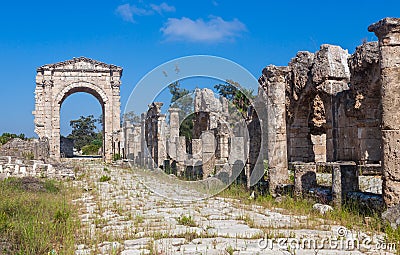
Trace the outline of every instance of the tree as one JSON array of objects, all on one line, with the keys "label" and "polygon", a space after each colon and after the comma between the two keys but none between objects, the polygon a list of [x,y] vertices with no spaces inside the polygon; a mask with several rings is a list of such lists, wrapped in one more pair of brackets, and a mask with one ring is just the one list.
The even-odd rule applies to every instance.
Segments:
[{"label": "tree", "polygon": [[242,115],[246,115],[249,107],[251,106],[251,100],[254,99],[253,90],[249,90],[241,87],[240,84],[232,80],[225,80],[227,81],[223,84],[218,84],[214,86],[214,87],[220,95],[226,98],[230,101],[232,102]]},{"label": "tree", "polygon": [[184,89],[180,88],[180,85],[178,81],[176,81],[168,86],[170,92],[172,96],[171,101],[171,107],[178,108],[182,111],[179,112],[180,121],[182,121],[189,115],[193,112],[193,99],[190,95],[191,91]]},{"label": "tree", "polygon": [[122,122],[128,121],[132,124],[139,124],[141,121],[141,117],[138,115],[133,111],[131,111],[124,113],[122,116]]},{"label": "tree", "polygon": [[97,120],[95,119],[93,115],[90,115],[86,117],[82,116],[81,115],[79,119],[70,121],[70,125],[72,128],[72,133],[66,137],[70,138],[74,140],[74,146],[79,152],[83,146],[91,144],[97,138],[96,125]]}]

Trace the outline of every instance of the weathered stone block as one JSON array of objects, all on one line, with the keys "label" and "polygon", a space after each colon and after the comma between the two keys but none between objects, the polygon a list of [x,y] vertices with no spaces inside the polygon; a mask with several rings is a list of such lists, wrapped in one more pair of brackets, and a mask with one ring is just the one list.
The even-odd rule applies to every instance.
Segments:
[{"label": "weathered stone block", "polygon": [[202,149],[204,153],[215,153],[216,147],[216,143],[214,135],[214,131],[204,131],[201,136]]},{"label": "weathered stone block", "polygon": [[192,153],[193,159],[198,159],[202,158],[202,140],[200,139],[192,139]]},{"label": "weathered stone block", "polygon": [[400,101],[398,97],[398,91],[400,91],[400,67],[396,68],[384,69],[382,71],[382,79],[386,82],[383,82],[382,87],[382,106],[383,110],[382,117],[382,121],[383,129],[400,129]]},{"label": "weathered stone block", "polygon": [[312,70],[312,78],[315,83],[319,84],[329,79],[336,80],[340,80],[340,79],[348,81],[350,77],[350,73],[347,62],[349,55],[347,50],[343,50],[341,47],[332,45],[325,44],[321,45],[320,49],[315,55],[314,60],[314,64]]},{"label": "weathered stone block", "polygon": [[359,182],[358,178],[359,174],[355,162],[344,162],[342,163],[333,163],[327,164],[332,167],[332,189],[333,203],[339,207],[345,202],[346,196],[348,192],[357,191],[359,190]]}]

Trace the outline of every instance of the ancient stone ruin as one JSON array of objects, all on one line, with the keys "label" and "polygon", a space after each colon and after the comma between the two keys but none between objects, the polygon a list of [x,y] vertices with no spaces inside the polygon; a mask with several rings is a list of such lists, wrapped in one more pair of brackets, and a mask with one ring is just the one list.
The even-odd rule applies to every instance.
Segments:
[{"label": "ancient stone ruin", "polygon": [[125,156],[136,165],[152,168],[160,167],[169,172],[190,179],[205,179],[210,176],[214,176],[221,172],[232,173],[226,169],[239,162],[228,162],[234,158],[242,161],[241,166],[245,165],[245,147],[244,137],[239,135],[242,125],[238,124],[233,131],[227,120],[229,116],[227,99],[223,98],[215,98],[214,93],[209,89],[196,89],[194,98],[193,127],[192,137],[189,141],[185,136],[181,135],[179,129],[181,122],[179,115],[180,109],[172,107],[168,109],[168,114],[169,125],[166,121],[167,115],[160,113],[163,103],[157,102],[150,105],[148,112],[142,115],[141,124],[124,123],[122,132],[124,144],[123,148]]},{"label": "ancient stone ruin", "polygon": [[[235,164],[241,165],[240,169],[244,168],[245,176],[249,179],[260,153],[268,165],[269,192],[276,195],[283,191],[289,182],[289,170],[294,171],[294,193],[301,195],[319,192],[317,178],[318,173],[331,173],[328,199],[333,199],[334,204],[340,206],[349,197],[353,197],[379,200],[379,194],[360,193],[359,179],[363,176],[373,175],[377,176],[382,175],[383,183],[383,201],[389,207],[400,203],[400,99],[400,19],[387,18],[370,26],[369,30],[377,35],[379,42],[366,42],[356,48],[355,52],[351,55],[339,46],[323,44],[318,52],[299,52],[286,67],[267,66],[259,79],[260,86],[258,95],[254,102],[264,107],[266,112],[248,113],[244,127],[248,135],[241,131],[233,131],[226,123],[226,119],[229,114],[227,104],[224,100],[215,98],[210,90],[205,89],[196,91],[195,96],[193,137],[188,147],[186,138],[179,135],[179,109],[169,108],[169,117],[160,111],[162,103],[151,104],[147,113],[142,114],[142,123],[133,125],[125,123],[122,130],[124,155],[136,165],[151,167],[160,167],[179,176],[186,172],[199,173],[203,179],[211,175],[218,175],[218,171],[227,171],[227,176],[231,176]],[[229,157],[232,153],[244,156],[244,161],[230,162]],[[252,153],[253,147],[259,150]]]}]

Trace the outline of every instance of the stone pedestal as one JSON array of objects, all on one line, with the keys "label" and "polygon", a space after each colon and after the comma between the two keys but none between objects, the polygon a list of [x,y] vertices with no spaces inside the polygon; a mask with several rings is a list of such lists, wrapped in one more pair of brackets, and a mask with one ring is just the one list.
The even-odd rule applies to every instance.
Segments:
[{"label": "stone pedestal", "polygon": [[346,196],[348,192],[359,191],[359,181],[358,177],[359,177],[357,166],[354,162],[345,162],[341,163],[327,163],[332,169],[332,192],[333,202],[335,206],[340,207],[345,202]]},{"label": "stone pedestal", "polygon": [[399,154],[400,150],[400,72],[400,18],[386,18],[376,23],[371,25],[368,30],[375,33],[379,40],[380,56],[381,78],[382,85],[381,89],[382,101],[382,124],[383,146],[383,195],[386,206],[391,207],[400,203],[400,158]]},{"label": "stone pedestal", "polygon": [[296,195],[302,195],[311,189],[317,186],[316,175],[316,164],[314,163],[307,163],[295,162],[291,164],[294,171],[294,177],[295,181],[294,185],[294,190]]}]

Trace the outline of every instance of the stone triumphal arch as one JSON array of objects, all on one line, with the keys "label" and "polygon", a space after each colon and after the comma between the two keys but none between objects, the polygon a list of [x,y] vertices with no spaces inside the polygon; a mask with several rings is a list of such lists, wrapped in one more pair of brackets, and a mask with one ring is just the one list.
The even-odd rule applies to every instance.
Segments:
[{"label": "stone triumphal arch", "polygon": [[[119,139],[120,123],[120,88],[122,72],[122,68],[117,66],[104,63],[84,57],[80,57],[62,62],[42,66],[37,69],[35,97],[35,110],[33,113],[35,117],[35,131],[40,138],[47,138],[49,142],[50,152],[50,157],[56,159],[60,159],[60,108],[65,99],[72,94],[79,92],[83,92],[91,94],[98,100],[102,107],[103,117],[103,157],[105,161],[111,161],[117,144]],[[82,107],[85,107],[85,102],[82,102]]]}]

